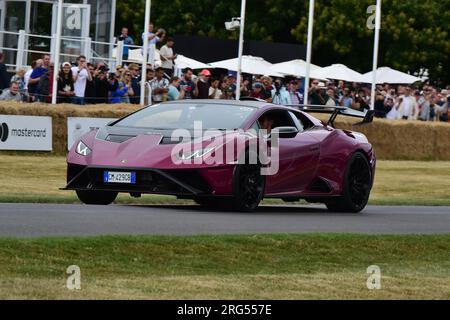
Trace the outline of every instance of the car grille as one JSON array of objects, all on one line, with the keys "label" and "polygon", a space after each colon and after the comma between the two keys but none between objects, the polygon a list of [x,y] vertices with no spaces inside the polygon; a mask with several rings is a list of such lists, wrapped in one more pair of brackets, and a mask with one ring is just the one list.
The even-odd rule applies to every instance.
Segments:
[{"label": "car grille", "polygon": [[[108,190],[121,192],[140,193],[172,194],[177,195],[208,194],[212,192],[211,187],[205,181],[198,172],[187,170],[168,170],[121,168],[105,168],[87,167],[69,164],[67,177],[68,179],[67,189],[82,190]],[[105,171],[130,172],[136,172],[136,184],[129,184],[104,183],[103,176]]]}]

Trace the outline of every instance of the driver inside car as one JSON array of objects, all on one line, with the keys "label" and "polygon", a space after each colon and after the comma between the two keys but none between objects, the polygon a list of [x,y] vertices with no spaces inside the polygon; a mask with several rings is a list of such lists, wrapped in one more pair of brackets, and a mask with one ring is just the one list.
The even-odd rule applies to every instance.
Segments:
[{"label": "driver inside car", "polygon": [[260,127],[261,130],[266,130],[268,135],[269,134],[270,134],[273,127],[274,120],[270,117],[268,115],[264,115],[258,120]]}]

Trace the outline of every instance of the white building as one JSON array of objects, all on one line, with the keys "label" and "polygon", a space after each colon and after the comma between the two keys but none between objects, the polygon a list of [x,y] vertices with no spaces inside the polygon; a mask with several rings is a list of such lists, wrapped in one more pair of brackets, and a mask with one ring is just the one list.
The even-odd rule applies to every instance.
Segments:
[{"label": "white building", "polygon": [[[22,65],[30,65],[31,61],[41,56],[43,52],[52,52],[53,41],[52,37],[56,32],[58,0],[0,0],[0,50],[5,56],[5,63],[11,67]],[[84,54],[93,59],[111,56],[114,39],[115,9],[115,0],[64,0],[61,50],[62,56],[60,61],[73,61],[77,55]]]}]

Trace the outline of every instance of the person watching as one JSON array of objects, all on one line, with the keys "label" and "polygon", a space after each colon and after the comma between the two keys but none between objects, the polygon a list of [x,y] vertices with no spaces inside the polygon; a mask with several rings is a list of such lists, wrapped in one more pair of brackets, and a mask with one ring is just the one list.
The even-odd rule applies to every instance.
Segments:
[{"label": "person watching", "polygon": [[313,80],[311,84],[311,86],[309,90],[309,96],[310,104],[315,105],[325,105],[325,100],[322,95],[320,91],[319,85],[319,81],[317,80]]},{"label": "person watching", "polygon": [[184,90],[181,90],[179,89],[180,85],[180,81],[181,81],[179,77],[175,76],[170,80],[170,84],[168,90],[168,99],[169,101],[180,100],[184,98]]},{"label": "person watching", "polygon": [[155,78],[150,82],[150,86],[152,94],[152,102],[154,103],[158,103],[166,101],[169,87],[169,81],[165,78],[164,77],[164,70],[161,66],[155,70]]},{"label": "person watching", "polygon": [[178,55],[173,53],[174,39],[170,37],[169,37],[165,45],[161,47],[160,52],[160,56],[162,63],[162,67],[164,71],[169,77],[173,76],[174,65],[174,61],[176,60]]},{"label": "person watching", "polygon": [[58,82],[58,96],[57,103],[72,103],[72,98],[75,94],[74,89],[73,74],[72,76],[71,64],[68,62],[64,62],[59,73]]},{"label": "person watching", "polygon": [[336,107],[335,92],[333,88],[328,88],[327,91],[327,101],[325,105],[328,107]]},{"label": "person watching", "polygon": [[87,82],[88,80],[92,81],[91,73],[88,71],[86,57],[82,55],[77,58],[77,66],[71,68],[73,76],[74,84],[75,95],[73,101],[76,104],[81,105],[85,105],[85,93]]},{"label": "person watching", "polygon": [[9,89],[5,89],[0,96],[0,101],[10,101],[21,102],[24,100],[22,95],[19,91],[19,84],[15,81],[11,81]]},{"label": "person watching", "polygon": [[134,44],[134,40],[129,35],[129,30],[127,27],[123,27],[121,31],[121,33],[117,39],[119,40],[117,41],[123,41],[124,44],[123,49],[123,59],[124,61],[128,60],[129,56],[129,46]]}]

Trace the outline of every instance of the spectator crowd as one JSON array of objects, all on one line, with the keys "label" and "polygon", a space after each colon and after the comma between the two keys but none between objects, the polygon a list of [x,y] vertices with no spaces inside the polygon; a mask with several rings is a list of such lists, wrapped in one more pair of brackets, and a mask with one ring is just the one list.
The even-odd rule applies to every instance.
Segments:
[{"label": "spectator crowd", "polygon": [[[124,42],[123,59],[125,64],[117,66],[112,70],[102,61],[88,62],[85,56],[79,56],[74,63],[65,62],[56,68],[48,54],[32,62],[30,70],[18,70],[14,76],[8,77],[1,52],[0,55],[0,101],[35,102],[50,103],[55,93],[57,97],[57,103],[71,103],[80,105],[109,103],[114,104],[122,103],[139,104],[141,96],[141,66],[134,63],[127,63],[129,52],[129,46],[135,43],[128,33],[128,29],[123,27],[118,39]],[[162,66],[158,67],[148,64],[143,95],[145,104],[151,104],[180,99],[235,99],[236,90],[239,85],[241,97],[249,97],[277,104],[294,106],[304,104],[304,80],[292,78],[276,78],[260,75],[245,75],[240,84],[236,84],[235,73],[222,74],[212,69],[205,69],[195,74],[191,68],[185,68],[180,76],[174,76],[174,62],[178,58],[174,51],[174,38],[166,37],[165,30],[161,28],[153,32],[154,27],[151,23],[148,32],[142,34],[143,41],[148,41],[150,48],[164,42],[160,50]],[[380,118],[429,121],[449,121],[450,87],[438,88],[426,83],[419,86],[392,85],[386,84],[376,86],[375,116]],[[312,105],[339,106],[363,111],[370,108],[370,85],[340,81],[327,81],[311,80],[307,103]],[[53,92],[54,71],[57,72],[57,93]],[[148,61],[154,61],[153,57],[148,57]]]}]

